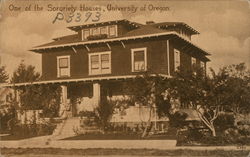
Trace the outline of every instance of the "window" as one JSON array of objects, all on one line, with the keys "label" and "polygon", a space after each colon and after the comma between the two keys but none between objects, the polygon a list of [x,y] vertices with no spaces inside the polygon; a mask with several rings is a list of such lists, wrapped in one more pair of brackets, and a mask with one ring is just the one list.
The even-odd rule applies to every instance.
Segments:
[{"label": "window", "polygon": [[191,62],[192,66],[195,66],[197,62],[196,58],[192,57],[191,58]]},{"label": "window", "polygon": [[109,36],[117,36],[117,26],[116,25],[113,25],[109,26]]},{"label": "window", "polygon": [[180,51],[179,51],[176,49],[174,49],[174,67],[175,71],[179,69],[178,68],[180,67]]},{"label": "window", "polygon": [[61,56],[57,57],[57,77],[66,77],[70,76],[70,56]]},{"label": "window", "polygon": [[132,72],[146,71],[147,69],[147,52],[146,50],[148,49],[144,48],[138,48],[136,49],[131,49],[131,53],[132,67]]},{"label": "window", "polygon": [[200,61],[200,66],[204,71],[205,69],[205,63],[202,61]]},{"label": "window", "polygon": [[92,35],[99,35],[100,33],[100,28],[98,26],[97,28],[93,28],[92,31]]},{"label": "window", "polygon": [[103,34],[108,34],[107,31],[107,27],[101,27],[100,29],[100,33]]},{"label": "window", "polygon": [[87,39],[90,34],[90,30],[88,29],[86,29],[82,31],[82,36],[83,36],[82,40],[83,40]]},{"label": "window", "polygon": [[89,54],[89,73],[90,75],[101,74],[107,74],[111,73],[111,52],[109,51],[107,52],[93,53]]}]

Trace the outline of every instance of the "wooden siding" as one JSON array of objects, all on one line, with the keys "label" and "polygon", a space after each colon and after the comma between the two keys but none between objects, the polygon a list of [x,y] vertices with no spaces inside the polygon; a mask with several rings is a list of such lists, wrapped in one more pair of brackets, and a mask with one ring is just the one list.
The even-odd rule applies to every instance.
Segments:
[{"label": "wooden siding", "polygon": [[56,58],[59,56],[70,55],[70,60],[71,66],[70,73],[71,73],[69,78],[85,78],[90,77],[88,69],[88,53],[91,53],[107,51],[111,51],[111,70],[111,74],[99,75],[100,76],[118,76],[125,75],[138,74],[132,72],[131,63],[131,48],[138,48],[147,47],[147,61],[148,69],[154,73],[167,74],[168,67],[167,66],[167,40],[162,38],[154,39],[144,39],[132,40],[124,42],[125,48],[123,46],[120,42],[116,42],[110,43],[111,50],[110,50],[106,44],[95,44],[87,46],[91,50],[89,51],[83,46],[75,47],[76,53],[74,52],[72,48],[65,48],[50,50],[47,52],[42,54],[42,75],[43,80],[66,79],[64,78],[57,78],[57,62]]}]

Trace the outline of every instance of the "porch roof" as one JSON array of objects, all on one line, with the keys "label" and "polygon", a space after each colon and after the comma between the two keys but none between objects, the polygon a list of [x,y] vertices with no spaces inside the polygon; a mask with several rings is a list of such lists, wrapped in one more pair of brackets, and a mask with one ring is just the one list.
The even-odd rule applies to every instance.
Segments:
[{"label": "porch roof", "polygon": [[[60,84],[74,82],[89,82],[105,80],[121,80],[126,79],[135,78],[139,75],[125,75],[123,76],[113,76],[95,77],[84,78],[72,79],[63,79],[57,80],[39,81],[33,82],[15,83],[6,83],[0,84],[0,88],[5,87],[17,87],[33,85],[50,84]],[[165,78],[170,77],[169,75],[161,74],[158,76],[167,77]],[[153,76],[157,76],[154,74],[150,75]]]}]

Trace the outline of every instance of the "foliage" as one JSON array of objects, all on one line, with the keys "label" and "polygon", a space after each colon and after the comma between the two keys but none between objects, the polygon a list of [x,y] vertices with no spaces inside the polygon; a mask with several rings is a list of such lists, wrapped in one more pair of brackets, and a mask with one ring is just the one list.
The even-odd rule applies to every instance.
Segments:
[{"label": "foliage", "polygon": [[227,113],[220,113],[214,123],[216,127],[216,129],[220,131],[220,132],[224,132],[226,130],[230,128],[233,128],[234,127],[235,119],[233,114]]},{"label": "foliage", "polygon": [[244,63],[240,63],[242,64],[235,65],[235,64],[225,67],[221,69],[221,73],[224,73],[224,89],[226,90],[221,91],[223,94],[223,99],[225,100],[224,104],[226,105],[225,110],[233,112],[237,115],[242,114],[246,114],[250,113],[250,107],[249,109],[250,100],[250,96],[249,98],[250,92],[250,72],[246,67]]},{"label": "foliage", "polygon": [[7,131],[11,129],[9,125],[10,125],[10,121],[14,119],[15,117],[15,110],[14,106],[5,105],[1,105],[0,112],[0,131]]},{"label": "foliage", "polygon": [[35,110],[42,109],[43,111],[43,116],[48,117],[53,117],[58,116],[58,114],[60,103],[60,99],[61,91],[60,86],[59,86],[55,84],[51,85],[52,84],[48,85],[32,85],[23,87],[19,87],[20,95],[21,110]]},{"label": "foliage", "polygon": [[184,127],[186,124],[186,118],[188,117],[187,113],[183,112],[180,112],[178,111],[172,114],[169,114],[169,123],[171,127],[180,128]]},{"label": "foliage", "polygon": [[31,65],[26,66],[24,63],[24,61],[22,61],[19,65],[17,69],[15,70],[11,79],[11,82],[14,83],[16,83],[31,82],[38,81],[40,78],[40,74],[37,72],[35,72],[35,67]]},{"label": "foliage", "polygon": [[13,129],[12,130],[12,135],[21,136],[36,136],[51,135],[56,127],[56,125],[52,123],[48,123],[44,124],[29,124],[15,125]]},{"label": "foliage", "polygon": [[105,131],[109,124],[110,120],[112,117],[115,107],[116,104],[114,102],[110,101],[107,100],[107,98],[103,96],[101,99],[101,101],[99,105],[100,106],[97,106],[95,110],[96,116],[96,121],[99,126],[104,130],[102,131]]},{"label": "foliage", "polygon": [[5,69],[5,66],[0,66],[0,83],[4,83],[7,82],[7,81],[9,77]]},{"label": "foliage", "polygon": [[127,83],[126,86],[127,89],[130,94],[130,99],[136,104],[143,106],[147,106],[149,109],[149,117],[147,121],[146,126],[143,132],[142,137],[146,137],[149,133],[152,127],[152,125],[151,121],[153,109],[156,105],[155,106],[156,101],[156,97],[161,97],[158,95],[162,92],[158,92],[158,88],[157,90],[158,85],[158,81],[159,77],[151,77],[149,73],[147,72],[146,72],[141,75],[139,75],[134,79],[130,82]]},{"label": "foliage", "polygon": [[[21,110],[34,110],[43,109],[43,116],[49,117],[53,117],[58,116],[60,101],[61,90],[59,85],[55,84],[44,84],[42,85],[33,85],[17,87],[16,86],[16,90],[18,90],[20,95],[20,102]],[[18,67],[14,72],[12,77],[11,82],[17,83],[24,82],[29,82],[38,81],[40,78],[40,74],[36,72],[35,71],[35,67],[31,65],[26,66],[22,61],[21,63]]]},{"label": "foliage", "polygon": [[79,114],[80,117],[89,117],[87,118],[95,117],[95,112],[91,111],[80,111]]},{"label": "foliage", "polygon": [[[198,68],[197,73],[187,72],[177,72],[173,78],[169,79],[168,83],[168,87],[166,94],[173,99],[178,99],[183,104],[188,104],[188,106],[194,108],[197,112],[200,118],[206,126],[210,129],[214,136],[216,136],[216,132],[214,124],[214,121],[218,118],[219,112],[231,108],[235,108],[232,106],[236,106],[241,109],[244,105],[247,106],[250,102],[249,96],[250,92],[249,83],[249,72],[244,72],[244,64],[234,65],[223,68],[216,74],[211,68],[212,76],[204,77]],[[243,74],[244,73],[244,78]]]}]

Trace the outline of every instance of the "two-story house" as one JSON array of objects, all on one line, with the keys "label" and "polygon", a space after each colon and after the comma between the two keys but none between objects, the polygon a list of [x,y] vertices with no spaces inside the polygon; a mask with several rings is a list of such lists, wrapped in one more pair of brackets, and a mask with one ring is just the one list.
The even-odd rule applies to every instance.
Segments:
[{"label": "two-story house", "polygon": [[35,84],[50,84],[57,83],[61,85],[62,89],[62,104],[69,104],[72,95],[77,94],[81,96],[77,104],[71,105],[70,109],[73,116],[78,114],[81,110],[90,110],[100,103],[100,99],[104,95],[115,99],[123,96],[121,88],[121,82],[135,78],[140,72],[147,71],[159,74],[166,77],[173,75],[174,71],[178,69],[183,70],[191,69],[193,64],[202,68],[206,69],[206,63],[210,60],[206,57],[208,53],[191,42],[192,35],[196,35],[200,33],[183,22],[169,22],[155,23],[151,20],[145,24],[141,24],[125,20],[117,20],[115,21],[110,21],[69,27],[67,28],[75,32],[74,34],[55,38],[52,42],[35,47],[31,51],[41,54],[42,58],[42,81],[32,83]]}]

